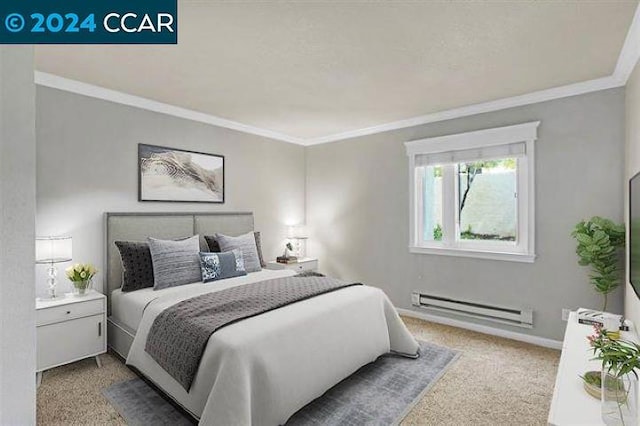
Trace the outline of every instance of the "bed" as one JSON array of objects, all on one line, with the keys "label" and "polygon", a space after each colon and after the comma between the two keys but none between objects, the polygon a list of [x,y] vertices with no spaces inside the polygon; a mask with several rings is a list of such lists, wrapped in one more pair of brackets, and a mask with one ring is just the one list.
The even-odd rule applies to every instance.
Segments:
[{"label": "bed", "polygon": [[253,230],[253,215],[249,213],[158,213],[150,214],[110,213],[106,215],[107,245],[107,287],[109,310],[109,345],[134,368],[205,425],[283,425],[291,415],[364,365],[391,351],[408,356],[417,356],[418,344],[407,330],[390,302],[381,290],[366,286],[352,286],[297,302],[232,324],[215,332],[208,341],[191,387],[187,391],[145,351],[145,343],[155,319],[164,311],[181,302],[197,296],[295,274],[289,270],[264,270],[210,284],[196,283],[156,291],[148,289],[127,293],[119,291],[122,269],[114,240],[143,241],[146,237],[169,238],[209,234],[217,232],[236,236]]}]

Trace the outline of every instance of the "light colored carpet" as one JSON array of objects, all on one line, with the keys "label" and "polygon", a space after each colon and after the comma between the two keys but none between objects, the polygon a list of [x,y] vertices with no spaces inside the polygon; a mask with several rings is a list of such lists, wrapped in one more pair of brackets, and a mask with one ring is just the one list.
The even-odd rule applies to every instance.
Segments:
[{"label": "light colored carpet", "polygon": [[[560,353],[557,351],[410,318],[404,318],[409,328],[418,339],[459,350],[462,355],[447,372],[423,398],[403,421],[402,425],[467,425],[542,425],[546,423]],[[103,367],[99,370],[91,359],[50,370],[44,373],[43,382],[38,390],[37,411],[39,425],[123,425],[124,421],[101,393],[103,389],[113,384],[136,376],[112,355],[102,355]]]}]

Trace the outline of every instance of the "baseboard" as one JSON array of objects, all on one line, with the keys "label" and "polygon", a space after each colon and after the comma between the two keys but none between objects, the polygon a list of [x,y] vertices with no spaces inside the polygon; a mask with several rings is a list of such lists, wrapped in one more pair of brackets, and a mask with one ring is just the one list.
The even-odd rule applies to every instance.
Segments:
[{"label": "baseboard", "polygon": [[397,312],[402,315],[440,324],[451,326],[481,333],[510,339],[548,348],[557,349],[562,349],[562,341],[555,340],[502,329],[492,327],[484,325],[472,323],[465,321],[416,311],[402,308],[396,308]]}]

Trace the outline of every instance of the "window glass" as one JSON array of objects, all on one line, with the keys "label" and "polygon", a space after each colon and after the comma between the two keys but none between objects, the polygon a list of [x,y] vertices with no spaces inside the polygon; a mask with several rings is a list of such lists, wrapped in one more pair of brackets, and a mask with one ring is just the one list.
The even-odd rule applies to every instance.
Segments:
[{"label": "window glass", "polygon": [[487,160],[457,164],[459,240],[470,240],[516,242],[517,235],[517,159],[513,158],[496,160]]},{"label": "window glass", "polygon": [[442,167],[438,166],[428,166],[423,168],[423,239],[426,241],[442,241],[442,230]]}]

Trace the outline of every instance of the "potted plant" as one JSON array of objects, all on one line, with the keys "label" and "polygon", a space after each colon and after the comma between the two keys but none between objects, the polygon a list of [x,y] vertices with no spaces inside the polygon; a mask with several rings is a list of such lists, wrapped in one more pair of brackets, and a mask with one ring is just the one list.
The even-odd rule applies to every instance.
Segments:
[{"label": "potted plant", "polygon": [[92,279],[98,271],[92,264],[76,264],[66,269],[66,276],[72,283],[74,287],[74,293],[78,295],[84,295],[89,288],[91,287]]},{"label": "potted plant", "polygon": [[589,220],[579,222],[571,234],[576,240],[578,244],[576,250],[579,257],[579,264],[583,266],[591,266],[590,280],[596,291],[603,295],[603,304],[602,311],[606,311],[608,294],[617,288],[621,280],[621,272],[620,249],[625,243],[625,228],[623,224],[617,224],[610,220],[595,216]]},{"label": "potted plant", "polygon": [[[596,325],[594,335],[588,337],[596,359],[602,361],[602,368],[600,380],[597,384],[601,389],[602,413],[602,419],[606,425],[637,425],[638,409],[638,373],[640,369],[640,345],[634,342],[611,338],[610,334],[602,326]],[[583,378],[586,383],[597,382],[589,372]]]}]

